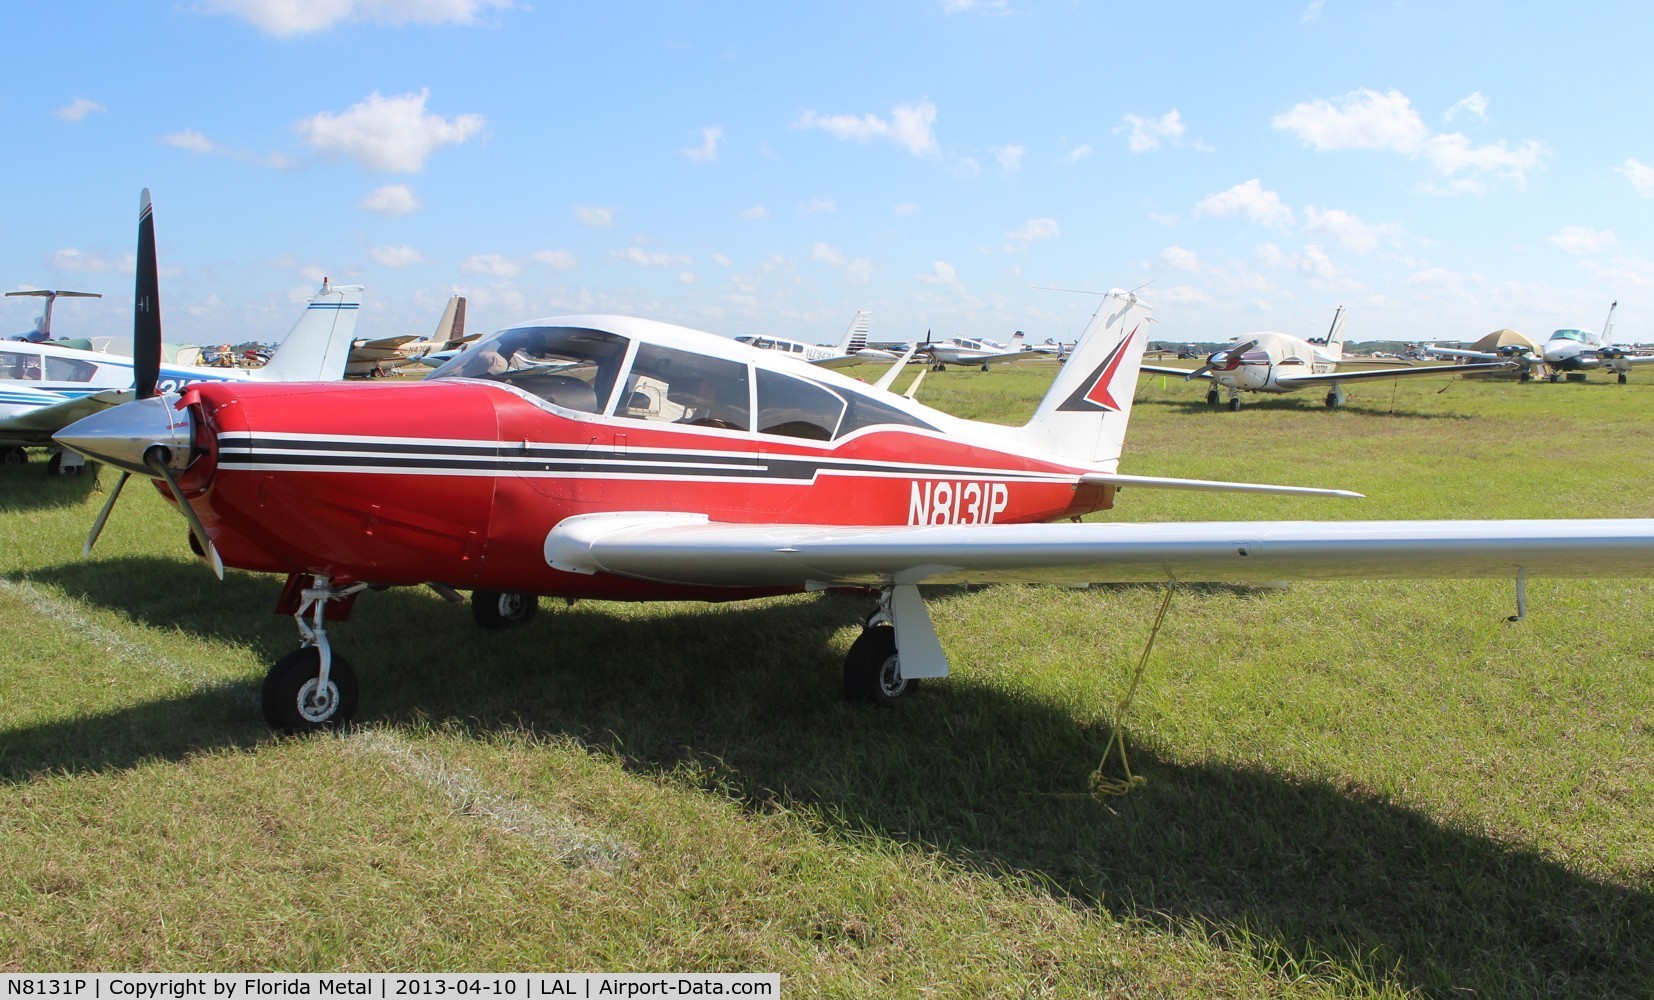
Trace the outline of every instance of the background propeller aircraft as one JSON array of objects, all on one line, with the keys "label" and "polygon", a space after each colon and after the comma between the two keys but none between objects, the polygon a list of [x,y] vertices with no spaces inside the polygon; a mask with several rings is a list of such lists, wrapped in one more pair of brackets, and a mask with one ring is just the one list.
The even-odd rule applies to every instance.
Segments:
[{"label": "background propeller aircraft", "polygon": [[451,297],[432,335],[428,338],[408,335],[353,342],[344,373],[348,377],[377,377],[431,357],[432,367],[441,362],[431,356],[441,353],[443,361],[457,353],[465,345],[477,339],[478,335],[465,335],[466,298],[456,294]]},{"label": "background propeller aircraft", "polygon": [[7,297],[43,297],[46,301],[41,315],[36,319],[34,327],[29,331],[9,339],[38,343],[52,340],[52,319],[54,302],[61,297],[79,297],[102,298],[101,293],[96,293],[62,290],[41,290],[14,291],[5,293]]},{"label": "background propeller aircraft", "polygon": [[186,518],[197,549],[221,576],[224,565],[287,576],[279,609],[294,615],[302,645],[272,665],[263,685],[263,711],[273,727],[301,732],[345,723],[357,709],[357,679],[326,630],[367,587],[429,585],[452,600],[468,588],[477,622],[495,628],[528,619],[542,596],[627,600],[728,600],[829,588],[871,590],[878,598],[844,665],[844,693],[853,699],[896,700],[919,678],[945,677],[948,667],[918,585],[967,582],[1254,581],[1312,578],[1515,576],[1539,575],[1654,576],[1654,520],[1576,521],[1058,523],[1112,507],[1121,486],[1356,497],[1345,491],[1125,475],[1117,472],[1150,313],[1132,292],[1108,292],[1031,419],[1019,428],[962,420],[840,374],[699,331],[626,316],[570,316],[533,321],[489,336],[422,382],[398,385],[202,383],[161,395],[155,377],[160,328],[148,194],[141,214],[135,341],[142,344],[137,401],[87,417],[59,434],[64,443],[124,470],[87,539],[90,549],[131,473],[155,480]]},{"label": "background propeller aircraft", "polygon": [[[51,446],[54,433],[91,412],[133,400],[133,387],[138,385],[137,359],[104,352],[77,349],[53,342],[29,343],[0,341],[0,455],[8,465],[27,461],[25,446]],[[178,392],[196,383],[214,381],[327,381],[342,377],[362,292],[361,286],[324,285],[308,302],[302,315],[264,367],[249,369],[160,364],[158,344],[152,380],[159,391]],[[77,453],[57,451],[48,462],[52,474],[78,472],[83,463]]]},{"label": "background propeller aircraft", "polygon": [[1460,349],[1430,347],[1425,350],[1433,356],[1486,360],[1503,360],[1522,367],[1525,381],[1529,368],[1542,361],[1549,369],[1547,377],[1550,382],[1559,381],[1564,374],[1582,373],[1603,368],[1615,372],[1619,383],[1625,384],[1633,367],[1642,364],[1654,363],[1654,355],[1637,355],[1623,347],[1609,344],[1614,313],[1618,307],[1616,300],[1611,306],[1601,334],[1575,328],[1557,329],[1540,347],[1540,353],[1537,357],[1525,350],[1491,353]]},{"label": "background propeller aircraft", "polygon": [[912,351],[907,354],[869,347],[868,338],[871,322],[871,311],[856,312],[851,324],[836,346],[830,347],[781,338],[762,336],[742,336],[734,338],[736,342],[789,355],[828,369],[837,369],[872,361],[905,359]]},{"label": "background propeller aircraft", "polygon": [[1017,330],[1008,346],[985,338],[966,338],[956,337],[934,343],[928,339],[918,347],[918,353],[929,355],[933,371],[943,371],[948,364],[965,365],[979,365],[982,371],[988,371],[989,364],[1062,353],[1060,345],[1041,346],[1037,348],[1024,346],[1024,333]]},{"label": "background propeller aircraft", "polygon": [[1343,307],[1338,307],[1326,338],[1306,340],[1284,333],[1261,332],[1242,335],[1233,346],[1214,352],[1203,366],[1193,370],[1144,364],[1141,371],[1210,381],[1205,402],[1214,407],[1220,402],[1219,385],[1229,390],[1228,409],[1240,410],[1240,392],[1284,393],[1326,386],[1325,406],[1333,409],[1347,400],[1341,385],[1346,382],[1446,375],[1500,370],[1514,367],[1511,361],[1499,359],[1485,363],[1423,367],[1394,367],[1356,372],[1337,370],[1341,364],[1369,364],[1373,362],[1350,362],[1343,359]]}]

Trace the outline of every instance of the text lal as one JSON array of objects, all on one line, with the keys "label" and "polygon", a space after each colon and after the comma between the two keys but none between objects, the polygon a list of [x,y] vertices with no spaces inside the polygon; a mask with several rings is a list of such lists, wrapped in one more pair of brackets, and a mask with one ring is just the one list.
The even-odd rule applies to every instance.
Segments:
[{"label": "text lal", "polygon": [[983,524],[994,523],[998,515],[1008,507],[1009,496],[1007,484],[970,481],[943,481],[911,482],[908,525]]}]

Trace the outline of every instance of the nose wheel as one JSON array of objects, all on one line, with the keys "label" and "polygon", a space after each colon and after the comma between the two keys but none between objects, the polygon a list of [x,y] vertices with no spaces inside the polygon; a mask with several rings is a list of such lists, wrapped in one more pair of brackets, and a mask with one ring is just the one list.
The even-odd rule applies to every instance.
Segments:
[{"label": "nose wheel", "polygon": [[267,674],[262,688],[261,703],[267,723],[277,731],[298,734],[330,730],[348,723],[355,713],[358,699],[358,685],[354,672],[345,657],[332,653],[326,679],[321,676],[321,651],[315,645],[294,650],[275,662]]}]

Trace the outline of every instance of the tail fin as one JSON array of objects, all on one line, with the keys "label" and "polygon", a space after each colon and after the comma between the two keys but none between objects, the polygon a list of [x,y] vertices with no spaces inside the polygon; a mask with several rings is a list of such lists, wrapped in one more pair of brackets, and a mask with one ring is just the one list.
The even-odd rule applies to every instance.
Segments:
[{"label": "tail fin", "polygon": [[1340,305],[1336,309],[1331,325],[1325,339],[1326,343],[1329,347],[1342,344],[1344,336],[1344,321],[1346,317],[1344,307]]},{"label": "tail fin", "polygon": [[332,381],[342,378],[351,349],[363,289],[361,285],[332,286],[324,280],[322,288],[311,299],[297,323],[278,346],[267,364],[258,370],[259,381]]},{"label": "tail fin", "polygon": [[863,310],[856,313],[850,325],[837,346],[840,354],[852,354],[866,348],[871,321],[871,312]]},{"label": "tail fin", "polygon": [[1030,421],[1016,435],[1029,448],[1081,465],[1105,467],[1106,471],[1114,471],[1121,452],[1148,333],[1151,309],[1132,293],[1116,289],[1106,295]]},{"label": "tail fin", "polygon": [[1011,339],[1009,347],[1011,351],[1019,351],[1023,349],[1024,345],[1025,335],[1023,331],[1017,330]]},{"label": "tail fin", "polygon": [[454,346],[457,337],[463,336],[465,297],[455,294],[450,298],[440,319],[429,340],[435,344],[440,345],[436,350]]}]

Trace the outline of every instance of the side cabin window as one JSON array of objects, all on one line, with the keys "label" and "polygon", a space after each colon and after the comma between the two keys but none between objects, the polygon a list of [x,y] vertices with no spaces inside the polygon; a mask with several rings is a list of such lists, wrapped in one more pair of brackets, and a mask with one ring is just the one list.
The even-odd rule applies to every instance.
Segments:
[{"label": "side cabin window", "polygon": [[40,355],[32,352],[10,351],[0,351],[0,378],[33,381],[40,381],[43,376]]},{"label": "side cabin window", "polygon": [[614,414],[618,417],[736,430],[751,430],[750,384],[747,364],[715,358],[651,344],[641,344],[622,388],[622,394]]},{"label": "side cabin window", "polygon": [[847,405],[838,394],[826,388],[804,380],[760,368],[757,373],[758,432],[762,433],[825,441],[833,439]]},{"label": "side cabin window", "polygon": [[45,362],[45,373],[47,381],[68,382],[91,382],[97,370],[97,364],[85,360],[56,357],[46,357]]},{"label": "side cabin window", "polygon": [[527,327],[506,330],[483,340],[437,369],[430,378],[453,376],[486,379],[513,386],[563,408],[590,413],[602,413],[616,383],[629,343],[627,339],[605,331],[566,327]]}]

